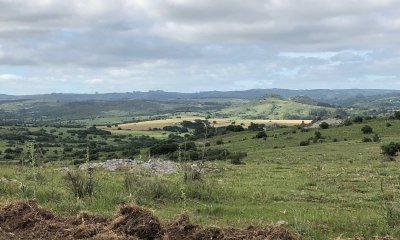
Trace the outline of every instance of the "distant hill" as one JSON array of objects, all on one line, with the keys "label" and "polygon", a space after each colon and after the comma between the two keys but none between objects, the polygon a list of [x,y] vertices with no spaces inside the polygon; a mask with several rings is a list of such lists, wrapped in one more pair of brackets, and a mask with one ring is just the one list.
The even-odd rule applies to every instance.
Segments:
[{"label": "distant hill", "polygon": [[277,95],[269,95],[262,98],[248,102],[238,106],[234,106],[228,107],[216,112],[214,116],[223,117],[233,117],[253,119],[311,119],[315,117],[321,116],[327,116],[332,115],[336,112],[335,108],[326,107],[318,106],[315,104],[311,105],[311,104],[300,103]]},{"label": "distant hill", "polygon": [[0,100],[25,99],[40,99],[63,100],[79,101],[90,100],[123,100],[132,99],[155,100],[197,99],[214,98],[227,98],[250,99],[250,100],[259,98],[268,94],[273,94],[282,96],[287,98],[299,96],[306,96],[316,100],[317,101],[332,104],[348,104],[360,98],[375,96],[387,96],[400,95],[400,90],[359,89],[352,89],[334,90],[324,89],[302,90],[297,90],[279,89],[275,88],[273,89],[254,89],[239,91],[209,91],[193,93],[168,92],[162,91],[137,92],[115,93],[89,94],[78,94],[58,93],[38,95],[26,95],[22,96],[0,95]]}]

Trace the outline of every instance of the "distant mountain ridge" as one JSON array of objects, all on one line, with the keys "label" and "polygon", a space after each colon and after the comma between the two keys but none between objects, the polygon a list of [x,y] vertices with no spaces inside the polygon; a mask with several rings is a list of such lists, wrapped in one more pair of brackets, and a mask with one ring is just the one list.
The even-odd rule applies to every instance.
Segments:
[{"label": "distant mountain ridge", "polygon": [[34,95],[25,95],[17,96],[0,94],[0,100],[36,99],[46,99],[72,101],[95,100],[131,100],[135,99],[150,100],[163,100],[186,99],[222,98],[256,99],[268,95],[279,95],[288,98],[299,96],[305,96],[315,100],[332,104],[342,104],[348,102],[353,102],[358,99],[361,98],[373,96],[383,96],[387,97],[400,96],[400,90],[378,89],[322,89],[300,90],[295,90],[272,88],[274,89],[252,89],[240,91],[208,91],[192,93],[169,92],[163,91],[156,91],[140,92],[138,91],[122,93],[110,93],[88,94],[58,93]]}]

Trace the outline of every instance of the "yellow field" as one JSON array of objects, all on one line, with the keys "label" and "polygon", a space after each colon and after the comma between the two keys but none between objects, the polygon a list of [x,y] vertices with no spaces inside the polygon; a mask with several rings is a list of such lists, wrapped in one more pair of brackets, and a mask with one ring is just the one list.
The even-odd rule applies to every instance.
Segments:
[{"label": "yellow field", "polygon": [[[135,123],[120,124],[118,127],[122,129],[139,130],[149,130],[149,128],[162,128],[166,126],[170,126],[179,125],[183,121],[193,121],[196,119],[200,119],[204,120],[206,118],[200,117],[184,117],[180,118],[171,118],[159,120],[144,121]],[[207,120],[214,126],[217,127],[226,126],[232,124],[234,121],[236,125],[243,124],[247,127],[251,122],[261,124],[274,124],[297,125],[303,123],[307,124],[311,122],[311,120],[270,120],[248,119],[242,119],[220,118],[211,118]],[[112,128],[117,128],[116,126]]]}]

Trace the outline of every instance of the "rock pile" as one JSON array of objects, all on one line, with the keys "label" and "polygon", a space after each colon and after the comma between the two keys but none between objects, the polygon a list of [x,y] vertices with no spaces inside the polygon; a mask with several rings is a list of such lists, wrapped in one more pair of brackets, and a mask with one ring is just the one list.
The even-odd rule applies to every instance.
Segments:
[{"label": "rock pile", "polygon": [[139,168],[146,169],[156,173],[163,174],[170,174],[176,172],[178,169],[178,164],[174,162],[166,160],[154,159],[149,160],[148,162],[140,163],[137,161],[130,159],[112,159],[105,162],[97,163],[85,163],[80,165],[79,168],[81,170],[87,170],[90,168],[102,168],[109,171],[115,171],[121,168],[131,168],[132,172]]}]

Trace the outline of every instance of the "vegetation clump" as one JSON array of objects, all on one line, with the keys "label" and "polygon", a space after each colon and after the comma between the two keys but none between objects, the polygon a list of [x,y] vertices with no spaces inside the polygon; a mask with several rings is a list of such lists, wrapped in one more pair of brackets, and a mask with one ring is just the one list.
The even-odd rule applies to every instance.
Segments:
[{"label": "vegetation clump", "polygon": [[321,129],[328,129],[330,125],[328,123],[324,122],[323,122],[319,125]]},{"label": "vegetation clump", "polygon": [[240,165],[243,164],[243,160],[246,156],[247,158],[247,153],[245,152],[236,152],[231,154],[230,154],[229,158],[230,158],[232,164],[236,165]]},{"label": "vegetation clump", "polygon": [[260,139],[261,138],[267,138],[268,136],[266,132],[265,131],[261,131],[256,134],[256,138]]},{"label": "vegetation clump", "polygon": [[364,134],[371,134],[373,131],[372,127],[368,126],[370,125],[365,125],[365,126],[361,128],[361,130],[363,133]]},{"label": "vegetation clump", "polygon": [[400,150],[400,143],[396,143],[392,142],[391,143],[384,145],[381,146],[382,152],[384,154],[391,157],[396,156]]}]

